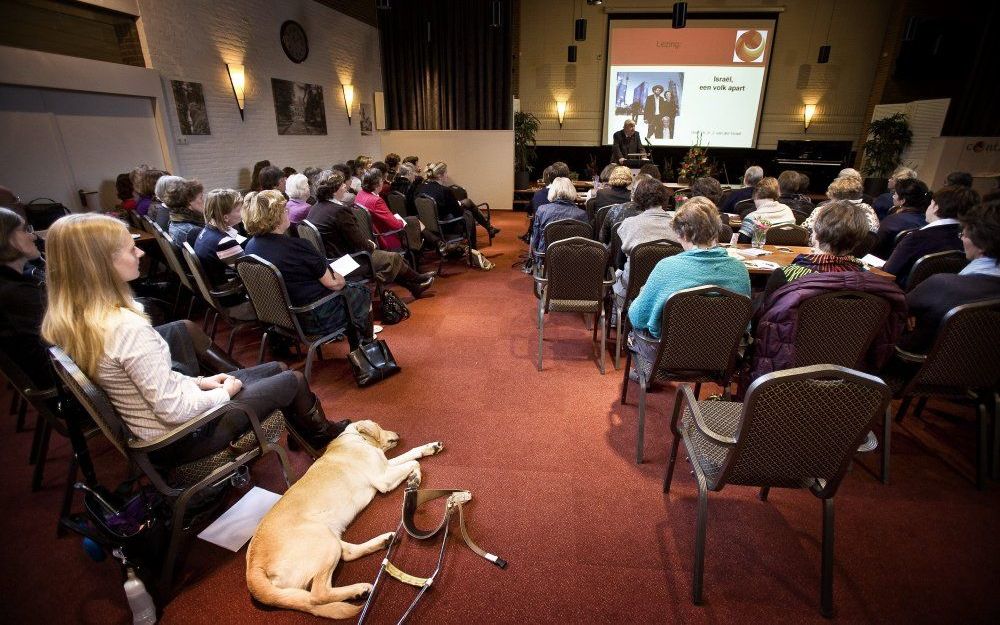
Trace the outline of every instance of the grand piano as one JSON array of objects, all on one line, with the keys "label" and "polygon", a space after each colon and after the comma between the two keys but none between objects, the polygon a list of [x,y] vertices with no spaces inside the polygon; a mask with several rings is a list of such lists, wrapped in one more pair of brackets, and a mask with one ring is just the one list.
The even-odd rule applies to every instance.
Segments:
[{"label": "grand piano", "polygon": [[841,169],[847,167],[851,159],[852,145],[850,141],[778,140],[775,158],[775,171],[778,172],[789,169],[804,173],[810,177],[810,191],[822,194]]}]

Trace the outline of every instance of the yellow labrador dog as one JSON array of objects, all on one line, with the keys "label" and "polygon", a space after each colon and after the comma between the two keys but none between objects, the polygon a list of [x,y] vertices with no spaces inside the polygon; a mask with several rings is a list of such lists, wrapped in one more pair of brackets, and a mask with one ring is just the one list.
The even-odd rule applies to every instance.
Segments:
[{"label": "yellow labrador dog", "polygon": [[392,459],[387,459],[385,452],[395,446],[400,438],[396,433],[383,429],[373,421],[360,421],[350,425],[340,436],[330,443],[325,452],[282,497],[261,521],[250,543],[247,554],[247,584],[251,595],[263,604],[302,611],[326,618],[349,618],[362,608],[346,601],[363,599],[371,589],[371,584],[361,583],[333,588],[331,578],[339,560],[351,561],[387,547],[393,536],[393,532],[384,533],[362,544],[351,544],[341,540],[341,535],[359,512],[373,499],[376,492],[387,493],[409,478],[419,483],[421,473],[418,458],[439,453],[444,446],[439,442],[422,445]]}]

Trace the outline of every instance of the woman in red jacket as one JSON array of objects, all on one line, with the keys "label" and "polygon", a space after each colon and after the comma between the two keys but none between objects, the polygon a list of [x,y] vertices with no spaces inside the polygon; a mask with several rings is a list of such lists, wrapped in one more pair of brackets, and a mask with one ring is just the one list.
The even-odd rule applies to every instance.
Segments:
[{"label": "woman in red jacket", "polygon": [[406,223],[391,212],[383,198],[378,194],[383,184],[384,176],[380,169],[370,168],[363,173],[361,189],[355,199],[356,204],[365,208],[371,216],[372,224],[380,248],[392,251],[402,249],[404,245],[400,234],[392,234],[386,235],[380,234],[405,227]]}]

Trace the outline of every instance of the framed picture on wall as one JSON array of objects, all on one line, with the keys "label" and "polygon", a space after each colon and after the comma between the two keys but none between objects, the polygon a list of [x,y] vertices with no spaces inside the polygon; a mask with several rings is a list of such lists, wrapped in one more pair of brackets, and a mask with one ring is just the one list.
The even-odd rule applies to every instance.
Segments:
[{"label": "framed picture on wall", "polygon": [[327,135],[327,129],[322,86],[306,83],[300,83],[272,78],[272,90],[276,116],[278,135]]},{"label": "framed picture on wall", "polygon": [[175,102],[181,134],[186,135],[211,135],[202,83],[171,80],[172,90]]},{"label": "framed picture on wall", "polygon": [[361,131],[361,135],[365,136],[373,134],[373,125],[374,127],[372,116],[371,105],[364,103],[360,103],[360,119],[359,126]]}]

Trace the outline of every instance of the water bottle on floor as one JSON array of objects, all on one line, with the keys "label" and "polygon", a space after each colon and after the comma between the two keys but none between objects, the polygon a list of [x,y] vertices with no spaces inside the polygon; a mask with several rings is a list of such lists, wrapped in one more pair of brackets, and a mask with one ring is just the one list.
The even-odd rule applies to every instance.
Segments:
[{"label": "water bottle on floor", "polygon": [[155,605],[151,596],[146,589],[144,583],[136,575],[133,569],[129,568],[127,573],[128,577],[124,584],[124,588],[128,602],[132,611],[134,625],[154,625],[156,622],[156,610]]}]

